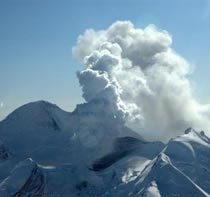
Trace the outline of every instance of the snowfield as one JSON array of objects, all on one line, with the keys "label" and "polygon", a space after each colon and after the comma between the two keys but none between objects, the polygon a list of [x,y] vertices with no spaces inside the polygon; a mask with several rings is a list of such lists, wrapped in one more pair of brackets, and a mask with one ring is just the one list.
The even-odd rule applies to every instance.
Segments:
[{"label": "snowfield", "polygon": [[[190,128],[186,130],[183,135],[173,138],[166,144],[159,142],[147,142],[143,138],[133,131],[125,126],[117,117],[103,112],[105,111],[107,103],[102,100],[94,100],[89,103],[78,105],[74,112],[70,113],[62,110],[55,105],[42,101],[27,104],[16,110],[0,123],[0,197],[117,197],[205,197],[210,196],[210,140],[203,131],[199,132]],[[101,106],[101,109],[93,110],[95,105]],[[97,119],[93,117],[102,117]]]}]

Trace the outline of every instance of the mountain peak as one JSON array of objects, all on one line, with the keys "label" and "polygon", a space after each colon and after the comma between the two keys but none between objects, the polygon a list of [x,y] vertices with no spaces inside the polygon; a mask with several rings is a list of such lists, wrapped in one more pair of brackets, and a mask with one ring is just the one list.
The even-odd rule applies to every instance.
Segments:
[{"label": "mountain peak", "polygon": [[200,132],[197,131],[192,128],[189,128],[185,130],[185,134],[184,136],[180,136],[183,137],[185,136],[186,140],[188,138],[192,140],[195,139],[193,140],[199,139],[199,140],[209,144],[210,142],[210,140],[206,135],[204,131],[200,131]]},{"label": "mountain peak", "polygon": [[14,126],[18,127],[20,126],[26,128],[26,127],[30,128],[35,126],[39,126],[51,127],[51,126],[56,129],[54,130],[59,130],[59,121],[57,118],[57,113],[62,112],[60,113],[64,112],[58,107],[57,106],[46,101],[38,101],[34,102],[31,102],[20,107],[11,113],[6,119],[2,121],[3,125],[7,126],[8,127]]},{"label": "mountain peak", "polygon": [[186,129],[184,133],[187,134],[189,134],[191,132],[195,132],[195,130],[193,128],[189,127],[190,128]]}]

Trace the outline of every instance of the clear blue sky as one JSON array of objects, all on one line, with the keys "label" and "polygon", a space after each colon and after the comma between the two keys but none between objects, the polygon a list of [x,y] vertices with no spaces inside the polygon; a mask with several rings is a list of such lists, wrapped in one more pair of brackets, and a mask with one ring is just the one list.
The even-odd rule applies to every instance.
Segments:
[{"label": "clear blue sky", "polygon": [[81,93],[75,72],[81,69],[82,65],[77,64],[71,56],[71,48],[75,45],[78,35],[84,32],[86,28],[102,29],[107,27],[117,20],[130,20],[138,27],[144,27],[149,24],[154,24],[160,28],[167,30],[173,37],[173,48],[192,63],[196,65],[194,72],[191,78],[197,84],[194,93],[199,100],[203,102],[210,102],[210,81],[209,77],[210,69],[210,0],[178,0],[174,1],[164,0],[0,0],[0,120],[10,112],[21,105],[31,101],[42,100],[47,100],[54,103],[67,110],[72,110],[76,104],[82,102]]}]

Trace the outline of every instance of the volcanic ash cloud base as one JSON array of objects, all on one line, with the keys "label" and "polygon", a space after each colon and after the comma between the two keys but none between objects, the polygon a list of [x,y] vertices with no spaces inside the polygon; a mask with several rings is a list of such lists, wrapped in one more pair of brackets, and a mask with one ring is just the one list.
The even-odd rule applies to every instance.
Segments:
[{"label": "volcanic ash cloud base", "polygon": [[170,34],[166,31],[158,29],[152,24],[143,29],[137,28],[129,21],[117,21],[106,30],[96,31],[92,29],[86,30],[83,35],[78,36],[77,45],[72,49],[73,55],[79,62],[84,64],[85,68],[77,74],[83,92],[83,96],[87,103],[97,99],[103,99],[109,102],[110,107],[108,108],[106,113],[110,114],[121,120],[129,127],[138,132],[144,137],[149,140],[159,139],[160,140],[165,140],[178,134],[190,126],[199,129],[204,129],[208,132],[210,113],[210,105],[203,105],[197,102],[196,98],[193,97],[191,83],[187,77],[190,73],[191,65],[171,48],[172,38]]}]

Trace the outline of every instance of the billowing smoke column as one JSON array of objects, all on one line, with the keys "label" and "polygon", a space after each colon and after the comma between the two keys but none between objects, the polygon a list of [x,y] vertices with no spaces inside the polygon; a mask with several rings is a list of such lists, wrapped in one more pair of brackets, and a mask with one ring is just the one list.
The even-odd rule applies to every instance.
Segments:
[{"label": "billowing smoke column", "polygon": [[152,140],[156,139],[165,140],[180,133],[189,126],[199,129],[208,129],[210,125],[210,105],[200,105],[193,96],[190,82],[187,77],[190,72],[190,64],[171,48],[172,39],[168,32],[157,29],[154,25],[150,25],[144,29],[135,28],[131,22],[127,21],[117,21],[106,30],[98,31],[91,29],[85,31],[84,35],[79,36],[77,44],[73,49],[73,55],[82,63],[86,65],[85,69],[78,73],[78,78],[83,91],[83,97],[88,102],[97,99],[103,99],[110,103],[109,113],[123,120],[127,126],[138,132],[147,139]]}]

